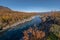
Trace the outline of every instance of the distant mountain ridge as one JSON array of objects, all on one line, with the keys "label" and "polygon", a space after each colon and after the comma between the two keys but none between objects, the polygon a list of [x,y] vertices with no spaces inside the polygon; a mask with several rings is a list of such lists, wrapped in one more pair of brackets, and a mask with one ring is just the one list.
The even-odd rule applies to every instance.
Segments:
[{"label": "distant mountain ridge", "polygon": [[[0,12],[9,12],[20,13],[28,13],[30,12],[20,12],[22,11],[18,12],[20,11],[15,11],[9,8],[10,7],[0,6]],[[45,14],[56,13],[60,13],[60,11],[52,11],[48,12],[32,12],[30,13],[40,14]]]},{"label": "distant mountain ridge", "polygon": [[12,11],[10,8],[2,6],[0,6],[0,12],[3,11]]}]

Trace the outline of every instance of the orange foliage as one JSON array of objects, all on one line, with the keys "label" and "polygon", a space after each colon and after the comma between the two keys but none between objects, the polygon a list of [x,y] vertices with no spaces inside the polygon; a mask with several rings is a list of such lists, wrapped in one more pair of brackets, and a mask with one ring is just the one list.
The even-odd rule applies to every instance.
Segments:
[{"label": "orange foliage", "polygon": [[[24,36],[23,39],[26,40],[39,40],[44,38],[45,36],[45,32],[39,30],[38,31],[36,26],[34,29],[30,27],[29,29],[23,32]],[[30,36],[29,34],[30,32]]]}]

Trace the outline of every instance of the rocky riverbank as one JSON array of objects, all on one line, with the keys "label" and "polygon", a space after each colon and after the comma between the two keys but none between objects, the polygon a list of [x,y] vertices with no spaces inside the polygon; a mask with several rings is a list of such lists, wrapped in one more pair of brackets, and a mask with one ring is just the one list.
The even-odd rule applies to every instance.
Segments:
[{"label": "rocky riverbank", "polygon": [[11,25],[6,25],[8,26],[4,27],[3,28],[0,32],[4,31],[11,28],[16,28],[14,27],[20,24],[22,24],[26,22],[30,21],[36,17],[34,16],[31,17],[26,19],[20,21],[20,20],[17,22]]}]

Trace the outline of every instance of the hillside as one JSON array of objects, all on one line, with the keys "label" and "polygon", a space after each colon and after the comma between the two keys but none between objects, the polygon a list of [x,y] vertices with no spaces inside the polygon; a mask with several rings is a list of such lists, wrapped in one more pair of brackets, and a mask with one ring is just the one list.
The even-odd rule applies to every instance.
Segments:
[{"label": "hillside", "polygon": [[1,6],[0,7],[0,27],[6,27],[8,25],[14,24],[14,23],[19,21],[20,20],[26,19],[37,14],[33,13],[29,13],[23,12],[14,11],[7,7]]}]

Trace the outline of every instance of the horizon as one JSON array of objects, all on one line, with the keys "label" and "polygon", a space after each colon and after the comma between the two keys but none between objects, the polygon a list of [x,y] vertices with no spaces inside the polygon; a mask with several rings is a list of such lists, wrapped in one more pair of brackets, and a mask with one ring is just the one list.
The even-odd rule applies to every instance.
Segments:
[{"label": "horizon", "polygon": [[0,5],[3,6],[7,7],[15,11],[24,12],[45,12],[56,11],[60,11],[60,4],[59,6],[60,2],[59,0],[0,0]]}]

